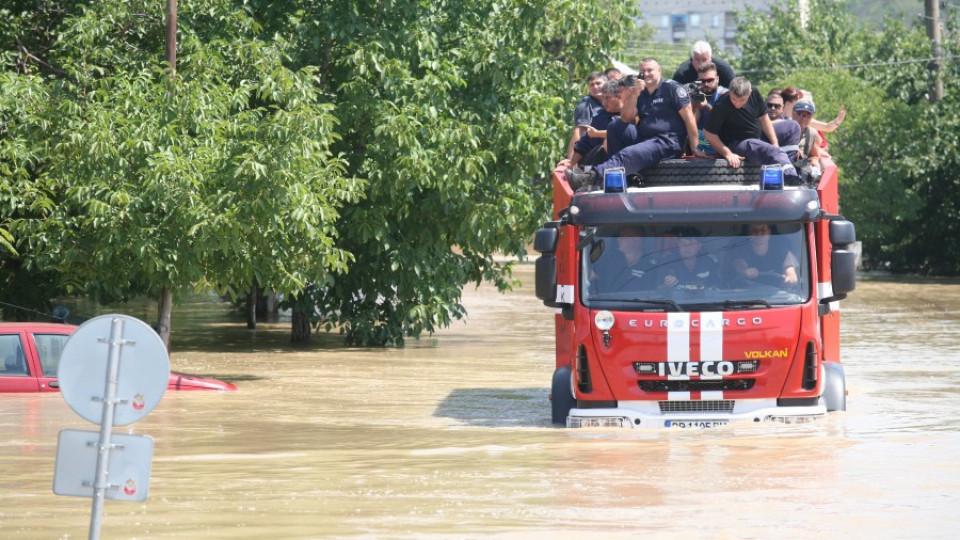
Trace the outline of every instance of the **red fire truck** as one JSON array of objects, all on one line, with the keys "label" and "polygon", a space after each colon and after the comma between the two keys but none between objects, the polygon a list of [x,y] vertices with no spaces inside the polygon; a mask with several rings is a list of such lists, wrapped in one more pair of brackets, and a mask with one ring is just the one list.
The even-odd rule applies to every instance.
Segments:
[{"label": "red fire truck", "polygon": [[846,407],[845,375],[840,359],[840,300],[855,288],[855,226],[839,214],[836,165],[824,159],[822,176],[813,184],[797,186],[762,186],[760,167],[729,168],[724,160],[667,160],[620,189],[588,188],[574,192],[559,169],[553,172],[554,216],[535,235],[537,297],[555,310],[556,362],[551,394],[553,422],[571,427],[711,427],[737,421],[805,421]]}]

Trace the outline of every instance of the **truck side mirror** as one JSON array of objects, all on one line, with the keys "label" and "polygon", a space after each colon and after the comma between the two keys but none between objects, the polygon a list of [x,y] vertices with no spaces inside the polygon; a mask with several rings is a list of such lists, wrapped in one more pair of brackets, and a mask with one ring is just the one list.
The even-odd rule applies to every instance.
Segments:
[{"label": "truck side mirror", "polygon": [[551,253],[541,255],[536,261],[535,266],[535,291],[537,298],[546,303],[551,303],[556,300],[557,288],[557,264],[556,257]]},{"label": "truck side mirror", "polygon": [[829,237],[833,246],[831,256],[832,261],[831,266],[833,296],[845,295],[855,289],[856,283],[856,254],[852,247],[856,240],[854,223],[846,220],[837,220],[829,222]]},{"label": "truck side mirror", "polygon": [[557,227],[557,222],[550,222],[536,232],[534,240],[534,249],[543,254],[555,252],[557,246],[559,235]]},{"label": "truck side mirror", "polygon": [[557,228],[559,222],[550,222],[536,232],[534,240],[534,249],[542,254],[535,262],[535,295],[547,305],[551,306],[555,303],[557,294],[557,261],[554,253],[558,244],[559,232]]}]

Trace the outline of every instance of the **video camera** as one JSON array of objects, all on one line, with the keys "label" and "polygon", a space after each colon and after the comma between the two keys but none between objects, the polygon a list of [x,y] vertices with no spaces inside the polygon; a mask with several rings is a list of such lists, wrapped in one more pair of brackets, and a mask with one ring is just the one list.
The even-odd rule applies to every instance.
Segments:
[{"label": "video camera", "polygon": [[706,101],[706,96],[702,90],[702,81],[698,80],[694,80],[686,85],[688,90],[690,94],[691,100],[696,103],[701,104]]}]

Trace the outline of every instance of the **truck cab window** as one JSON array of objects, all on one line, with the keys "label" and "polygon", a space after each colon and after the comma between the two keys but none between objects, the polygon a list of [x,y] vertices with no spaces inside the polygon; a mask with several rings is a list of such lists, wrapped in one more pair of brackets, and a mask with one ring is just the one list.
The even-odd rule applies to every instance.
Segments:
[{"label": "truck cab window", "polygon": [[722,310],[724,303],[759,301],[773,305],[803,304],[809,297],[809,258],[806,251],[805,229],[802,224],[722,223],[694,227],[663,224],[644,226],[605,226],[596,228],[590,244],[584,247],[581,277],[581,294],[583,303],[595,309],[652,309],[635,302],[642,299],[674,302],[683,309]]}]

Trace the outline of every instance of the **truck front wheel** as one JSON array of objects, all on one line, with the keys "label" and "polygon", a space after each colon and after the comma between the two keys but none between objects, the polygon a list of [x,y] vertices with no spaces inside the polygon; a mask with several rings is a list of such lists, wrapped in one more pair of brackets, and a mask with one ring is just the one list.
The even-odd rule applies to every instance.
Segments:
[{"label": "truck front wheel", "polygon": [[566,426],[567,418],[571,409],[577,404],[572,392],[571,384],[572,370],[570,366],[563,366],[556,369],[553,376],[551,390],[551,398],[552,420],[553,424],[558,425]]}]

